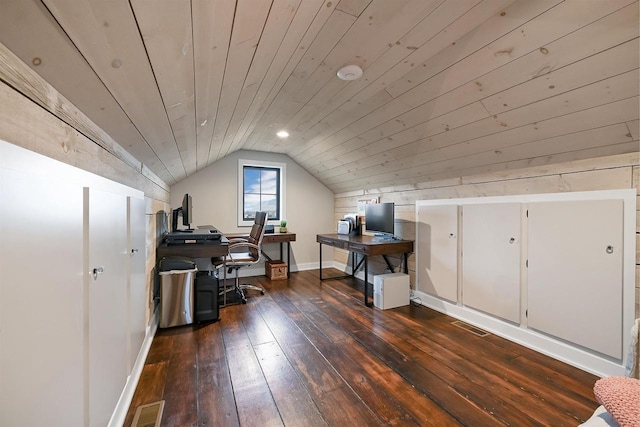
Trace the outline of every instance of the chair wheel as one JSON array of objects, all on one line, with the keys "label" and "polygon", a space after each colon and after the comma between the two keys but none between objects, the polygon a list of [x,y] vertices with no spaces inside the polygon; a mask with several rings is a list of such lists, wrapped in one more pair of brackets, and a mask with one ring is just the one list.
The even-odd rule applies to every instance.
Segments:
[{"label": "chair wheel", "polygon": [[245,299],[243,299],[241,300],[242,304],[246,304],[247,302],[247,300]]},{"label": "chair wheel", "polygon": [[260,294],[262,295],[265,295],[265,293],[263,289],[261,292],[260,290]]}]

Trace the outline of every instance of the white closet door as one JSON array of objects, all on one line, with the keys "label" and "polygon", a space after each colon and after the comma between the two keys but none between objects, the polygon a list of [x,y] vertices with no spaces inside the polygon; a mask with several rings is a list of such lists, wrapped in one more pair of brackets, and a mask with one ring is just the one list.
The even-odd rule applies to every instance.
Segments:
[{"label": "white closet door", "polygon": [[145,215],[145,200],[127,196],[127,233],[129,260],[129,274],[128,291],[129,299],[128,303],[129,317],[129,357],[127,369],[130,373],[137,358],[145,337],[147,297],[145,268],[146,264],[145,231],[146,220]]},{"label": "white closet door", "polygon": [[462,239],[463,243],[462,258],[462,300],[465,305],[513,322],[520,322],[520,313],[521,205],[516,203],[476,204],[463,206],[462,227]]},{"label": "white closet door", "polygon": [[457,279],[458,275],[458,205],[424,205],[417,208],[417,219],[418,223],[416,240],[418,261],[417,289],[426,293],[455,302],[457,301],[458,293]]},{"label": "white closet door", "polygon": [[[87,284],[89,299],[89,402],[90,426],[103,426],[107,425],[126,382],[127,374],[127,317],[127,268],[128,256],[126,233],[126,197],[101,190],[85,188],[85,215],[88,243]],[[93,275],[94,268],[97,274]]]},{"label": "white closet door", "polygon": [[529,203],[529,229],[528,308],[528,326],[552,335],[619,359],[622,357],[622,280],[623,200],[600,200],[539,203]]},{"label": "white closet door", "polygon": [[0,178],[2,189],[0,196],[0,329],[0,396],[0,426],[83,426],[84,389],[83,370],[83,308],[82,275],[83,267],[82,186],[67,184],[62,176],[52,179],[44,173],[39,176],[3,167]]}]

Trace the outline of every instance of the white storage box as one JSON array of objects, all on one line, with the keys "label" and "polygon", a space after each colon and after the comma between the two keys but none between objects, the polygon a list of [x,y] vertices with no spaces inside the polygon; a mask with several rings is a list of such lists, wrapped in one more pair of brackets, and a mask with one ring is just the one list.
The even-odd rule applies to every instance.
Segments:
[{"label": "white storage box", "polygon": [[409,305],[410,299],[410,292],[409,275],[402,273],[391,273],[374,276],[374,305],[378,308],[383,309],[389,309],[397,307]]}]

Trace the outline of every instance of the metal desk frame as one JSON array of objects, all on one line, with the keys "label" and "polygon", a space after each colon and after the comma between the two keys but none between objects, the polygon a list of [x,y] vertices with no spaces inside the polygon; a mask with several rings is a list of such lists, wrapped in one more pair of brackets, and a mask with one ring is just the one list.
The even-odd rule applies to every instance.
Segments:
[{"label": "metal desk frame", "polygon": [[[320,263],[319,276],[320,280],[339,279],[344,278],[355,277],[355,274],[364,263],[364,300],[365,306],[370,306],[373,304],[368,301],[368,294],[370,287],[368,280],[368,256],[381,255],[384,259],[388,266],[393,272],[393,268],[386,255],[397,254],[403,254],[404,258],[404,273],[408,273],[408,255],[414,251],[414,240],[397,240],[376,238],[372,236],[360,235],[324,234],[318,234],[317,238],[320,248]],[[322,273],[322,244],[350,251],[352,258],[352,271],[350,275],[335,277],[323,278]],[[356,254],[363,254],[363,258],[356,264]]]}]

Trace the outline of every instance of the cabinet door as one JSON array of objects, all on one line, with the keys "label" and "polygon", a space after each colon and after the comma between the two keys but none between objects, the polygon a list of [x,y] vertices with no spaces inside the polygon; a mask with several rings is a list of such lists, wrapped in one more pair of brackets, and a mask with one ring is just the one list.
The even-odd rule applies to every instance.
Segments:
[{"label": "cabinet door", "polygon": [[86,276],[89,299],[89,426],[103,426],[107,425],[126,382],[127,372],[127,268],[128,256],[126,233],[126,197],[101,190],[85,188],[85,238],[88,238]]},{"label": "cabinet door", "polygon": [[465,306],[471,307],[510,321],[519,323],[520,315],[521,211],[521,205],[517,203],[465,205],[463,209],[462,224],[462,239],[463,243],[462,258],[462,299]]},{"label": "cabinet door", "polygon": [[146,278],[145,269],[146,265],[145,230],[146,223],[144,199],[127,197],[127,245],[129,257],[128,282],[129,341],[128,362],[127,371],[130,372],[137,358],[145,337],[146,325],[146,308],[149,304],[147,303]]},{"label": "cabinet door", "polygon": [[84,343],[83,325],[82,186],[66,183],[62,177],[36,176],[16,170],[1,169],[0,182],[0,293],[0,405],[0,426],[32,426],[39,425],[71,427],[84,425],[84,378],[83,365]]},{"label": "cabinet door", "polygon": [[417,252],[417,290],[454,302],[458,300],[458,288],[457,284],[458,272],[458,205],[435,206],[431,205],[423,205],[417,207],[417,234],[416,238]]},{"label": "cabinet door", "polygon": [[528,326],[549,334],[600,352],[618,359],[622,358],[622,280],[623,200],[600,200],[538,203],[529,203],[528,272]]}]

